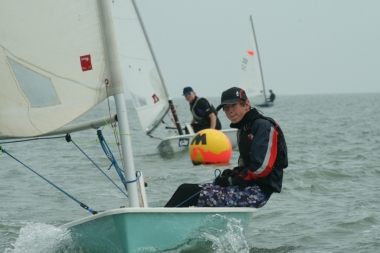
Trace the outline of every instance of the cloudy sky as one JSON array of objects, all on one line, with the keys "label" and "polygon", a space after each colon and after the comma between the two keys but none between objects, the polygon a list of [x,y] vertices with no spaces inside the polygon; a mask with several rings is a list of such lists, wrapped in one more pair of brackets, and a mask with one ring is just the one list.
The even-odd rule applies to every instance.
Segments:
[{"label": "cloudy sky", "polygon": [[239,85],[239,75],[242,52],[249,23],[249,16],[252,14],[266,88],[274,90],[277,96],[284,95],[355,93],[365,93],[380,92],[380,16],[378,12],[380,8],[380,0],[163,0],[136,0],[166,84],[172,97],[181,97],[183,87],[192,86],[199,96],[218,97],[223,90]]}]

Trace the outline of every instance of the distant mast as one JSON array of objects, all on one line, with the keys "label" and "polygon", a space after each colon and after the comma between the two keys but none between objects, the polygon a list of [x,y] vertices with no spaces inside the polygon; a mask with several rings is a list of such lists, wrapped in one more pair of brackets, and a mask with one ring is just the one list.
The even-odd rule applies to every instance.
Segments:
[{"label": "distant mast", "polygon": [[263,90],[264,94],[265,102],[267,102],[267,98],[266,94],[265,87],[264,79],[262,70],[260,57],[258,44],[257,43],[254,27],[253,22],[252,15],[250,15],[250,20],[254,39],[256,47],[257,47],[257,53],[256,51],[258,59],[258,61],[260,66],[261,80],[262,78]]},{"label": "distant mast", "polygon": [[149,48],[151,52],[153,60],[157,68],[158,73],[161,81],[163,85],[163,87],[168,98],[169,107],[172,113],[174,118],[175,124],[180,135],[183,135],[183,132],[176,111],[166,85],[162,76],[160,68],[157,61],[152,47],[147,33],[143,22],[141,17],[137,6],[135,2],[135,0],[132,0],[135,10],[141,25],[144,34]]}]

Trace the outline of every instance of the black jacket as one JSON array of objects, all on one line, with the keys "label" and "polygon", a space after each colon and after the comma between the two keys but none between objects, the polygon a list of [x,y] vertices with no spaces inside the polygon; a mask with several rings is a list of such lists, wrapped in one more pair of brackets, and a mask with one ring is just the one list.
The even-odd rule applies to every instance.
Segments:
[{"label": "black jacket", "polygon": [[218,114],[216,110],[212,104],[206,99],[201,97],[196,96],[192,102],[190,104],[190,110],[196,122],[202,126],[209,128],[211,123],[209,116],[213,112],[217,118],[216,121],[216,129],[220,130],[221,128],[221,124],[217,115]]},{"label": "black jacket", "polygon": [[278,132],[269,120],[256,117],[259,112],[253,108],[245,114],[242,120],[235,124],[229,125],[233,128],[238,128],[237,137],[240,155],[239,158],[239,169],[245,183],[249,185],[257,185],[269,196],[274,192],[280,192],[282,187],[283,169],[279,165],[275,165],[275,161],[277,156]]}]

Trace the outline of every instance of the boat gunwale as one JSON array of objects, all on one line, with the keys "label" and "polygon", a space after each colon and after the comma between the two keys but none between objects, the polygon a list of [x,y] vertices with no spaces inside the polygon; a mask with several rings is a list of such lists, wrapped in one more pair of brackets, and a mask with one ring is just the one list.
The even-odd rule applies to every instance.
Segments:
[{"label": "boat gunwale", "polygon": [[[194,134],[175,135],[168,137],[162,140],[161,143],[167,141],[174,139],[187,138],[191,138],[197,134],[198,133],[194,133]],[[218,130],[224,133],[235,132],[238,130],[234,128],[227,128],[229,129],[224,129]]]},{"label": "boat gunwale", "polygon": [[223,214],[224,213],[253,213],[257,211],[257,208],[239,207],[198,207],[178,208],[156,207],[141,208],[135,207],[137,208],[122,208],[112,209],[102,212],[100,212],[92,216],[90,216],[74,221],[62,225],[59,227],[68,228],[74,226],[104,217],[109,216],[121,214],[125,214],[129,213],[131,214],[146,213],[165,213],[169,214],[182,213],[189,213],[187,214],[196,213]]}]

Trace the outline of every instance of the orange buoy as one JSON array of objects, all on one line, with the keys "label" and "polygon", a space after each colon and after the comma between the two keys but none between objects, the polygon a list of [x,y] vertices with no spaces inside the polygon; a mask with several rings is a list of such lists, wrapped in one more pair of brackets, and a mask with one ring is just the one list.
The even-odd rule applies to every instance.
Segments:
[{"label": "orange buoy", "polygon": [[228,137],[222,132],[218,130],[212,129],[205,129],[198,132],[191,140],[189,148],[189,154],[192,161],[194,165],[224,163],[228,163],[232,155],[232,148],[231,143]]}]

